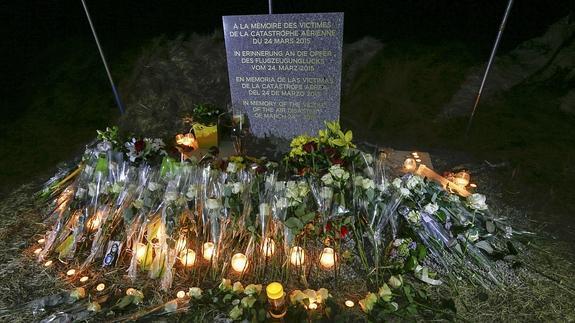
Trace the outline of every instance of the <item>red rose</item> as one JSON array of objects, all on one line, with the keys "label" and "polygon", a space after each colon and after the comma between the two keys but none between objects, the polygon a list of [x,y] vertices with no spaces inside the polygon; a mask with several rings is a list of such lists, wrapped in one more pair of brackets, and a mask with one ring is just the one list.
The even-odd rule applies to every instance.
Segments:
[{"label": "red rose", "polygon": [[255,170],[256,173],[258,174],[262,174],[267,171],[266,167],[261,165],[258,165]]},{"label": "red rose", "polygon": [[331,222],[328,221],[326,224],[325,229],[326,233],[328,231],[331,231],[332,227]]},{"label": "red rose", "polygon": [[324,154],[328,156],[331,160],[331,158],[339,157],[338,151],[335,148],[331,147],[326,147],[322,150],[324,150]]},{"label": "red rose", "polygon": [[134,147],[137,153],[138,153],[144,150],[145,146],[145,144],[144,140],[140,139],[141,140],[137,140],[134,144]]},{"label": "red rose", "polygon": [[311,141],[303,145],[303,150],[308,153],[311,153],[317,150],[317,143]]},{"label": "red rose", "polygon": [[340,230],[340,234],[342,238],[346,238],[345,237],[349,232],[349,231],[346,226],[342,226]]},{"label": "red rose", "polygon": [[333,163],[331,164],[343,165],[344,163],[343,159],[339,158],[334,158],[330,160]]}]

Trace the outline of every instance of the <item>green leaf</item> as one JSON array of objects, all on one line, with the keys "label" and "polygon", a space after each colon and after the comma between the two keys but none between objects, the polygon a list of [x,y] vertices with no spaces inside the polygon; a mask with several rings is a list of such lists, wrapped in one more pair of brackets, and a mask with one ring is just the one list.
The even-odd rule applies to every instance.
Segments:
[{"label": "green leaf", "polygon": [[134,297],[131,295],[127,295],[123,297],[116,303],[116,307],[122,309],[128,306],[133,303]]},{"label": "green leaf", "polygon": [[310,222],[315,219],[315,212],[310,212],[301,217],[302,222],[305,224],[309,223]]},{"label": "green leaf", "polygon": [[490,233],[494,233],[495,231],[495,226],[493,222],[491,221],[486,221],[486,230]]},{"label": "green leaf", "polygon": [[406,262],[405,265],[405,270],[410,271],[412,271],[417,267],[418,263],[417,259],[413,256],[410,256]]},{"label": "green leaf", "polygon": [[285,221],[285,224],[288,228],[292,229],[296,229],[300,230],[304,227],[304,223],[298,218],[296,217],[292,217]]}]

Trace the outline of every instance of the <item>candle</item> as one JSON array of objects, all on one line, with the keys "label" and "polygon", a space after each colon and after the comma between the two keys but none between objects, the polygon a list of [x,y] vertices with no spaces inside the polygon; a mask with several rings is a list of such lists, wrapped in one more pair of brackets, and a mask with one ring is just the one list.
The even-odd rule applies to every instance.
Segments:
[{"label": "candle", "polygon": [[100,292],[104,290],[106,286],[104,283],[101,283],[96,286],[96,290]]},{"label": "candle", "polygon": [[414,172],[417,166],[415,159],[411,158],[406,158],[403,164],[403,167],[406,172]]},{"label": "candle", "polygon": [[100,220],[98,214],[95,215],[95,216],[88,221],[88,227],[89,231],[94,231],[98,229],[100,225]]},{"label": "candle", "polygon": [[310,303],[309,305],[309,309],[312,310],[318,309],[316,308],[318,307],[316,303]]},{"label": "candle", "polygon": [[290,253],[290,263],[296,266],[300,266],[304,264],[305,257],[305,253],[303,249],[299,246],[295,246],[291,248]]},{"label": "candle", "polygon": [[327,248],[324,248],[320,258],[320,263],[325,269],[329,269],[335,265],[336,257],[335,253],[333,248],[325,247]]},{"label": "candle", "polygon": [[211,260],[214,254],[214,243],[210,242],[207,242],[203,244],[202,250],[203,258],[207,260]]},{"label": "candle", "polygon": [[175,139],[177,144],[185,147],[194,149],[198,149],[198,143],[193,133],[187,133],[185,134],[180,134],[176,135]]},{"label": "candle", "polygon": [[67,276],[71,276],[75,275],[76,272],[75,269],[72,269],[68,270],[66,274]]},{"label": "candle", "polygon": [[184,249],[180,254],[180,261],[185,267],[189,267],[193,266],[195,262],[196,254],[192,249]]},{"label": "candle", "polygon": [[354,305],[355,305],[353,301],[350,300],[346,300],[345,303],[346,306],[350,308],[354,307]]},{"label": "candle", "polygon": [[456,173],[454,176],[454,183],[456,184],[464,187],[468,185],[470,180],[470,175],[469,173],[465,171],[463,171]]},{"label": "candle", "polygon": [[42,250],[42,248],[37,248],[39,249],[34,250],[34,254],[40,254]]},{"label": "candle", "polygon": [[237,272],[244,272],[248,265],[248,261],[246,256],[242,253],[237,253],[232,257],[231,261],[231,265],[233,269]]},{"label": "candle", "polygon": [[52,260],[49,260],[43,264],[45,265],[43,266],[47,267],[51,266],[53,262]]},{"label": "candle", "polygon": [[84,276],[80,278],[80,282],[84,283],[88,281],[89,279],[89,277],[88,276]]},{"label": "candle", "polygon": [[131,296],[132,294],[133,296],[136,290],[133,288],[128,288],[126,291],[126,295]]},{"label": "candle", "polygon": [[422,160],[418,158],[415,160],[415,161],[419,163],[421,163]]},{"label": "candle", "polygon": [[178,291],[176,295],[177,297],[177,298],[181,299],[185,297],[186,296],[186,292],[182,290]]},{"label": "candle", "polygon": [[37,242],[40,244],[44,244],[45,243],[45,239],[43,238],[39,239]]},{"label": "candle", "polygon": [[472,188],[477,188],[477,184],[473,183],[472,183],[468,185]]},{"label": "candle", "polygon": [[275,244],[274,240],[270,238],[266,238],[262,246],[262,250],[264,254],[266,257],[270,257],[274,254],[275,250]]},{"label": "candle", "polygon": [[266,293],[268,300],[269,307],[268,311],[271,317],[276,319],[281,318],[286,315],[287,309],[287,304],[285,300],[285,294],[282,285],[278,282],[273,282],[266,286]]},{"label": "candle", "polygon": [[419,158],[419,156],[417,152],[413,152],[412,155],[414,158]]}]

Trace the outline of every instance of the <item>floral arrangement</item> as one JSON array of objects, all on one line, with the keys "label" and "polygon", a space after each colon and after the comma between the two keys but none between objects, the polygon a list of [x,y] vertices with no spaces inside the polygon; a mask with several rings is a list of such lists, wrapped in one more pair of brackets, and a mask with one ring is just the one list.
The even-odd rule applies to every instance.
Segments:
[{"label": "floral arrangement", "polygon": [[[512,237],[521,233],[508,226],[504,220],[490,213],[484,196],[476,193],[464,199],[417,175],[407,174],[395,178],[385,163],[356,148],[351,131],[343,132],[337,122],[328,122],[315,138],[304,134],[293,139],[290,150],[281,163],[245,156],[176,161],[168,156],[162,139],[131,138],[121,145],[115,127],[98,133],[98,140],[86,150],[81,163],[67,172],[62,171],[47,184],[41,196],[49,200],[48,227],[41,250],[37,253],[39,261],[46,262],[55,257],[64,261],[76,260],[81,262],[78,271],[101,266],[104,271],[114,267],[125,269],[131,282],[146,277],[157,280],[160,289],[167,292],[175,285],[193,281],[205,284],[189,290],[190,305],[187,311],[212,308],[238,320],[260,321],[265,318],[265,298],[261,294],[261,285],[243,286],[240,281],[279,281],[291,285],[318,286],[329,276],[336,287],[341,272],[353,267],[362,272],[369,287],[381,287],[378,293],[371,293],[359,303],[367,316],[376,321],[387,315],[415,315],[431,301],[420,286],[436,286],[445,282],[466,279],[490,289],[502,286],[501,276],[490,255],[514,252]],[[322,303],[320,317],[330,317],[337,309],[327,303],[334,301],[323,287],[316,291],[309,289],[302,291],[294,290],[289,294],[292,315],[309,318],[311,303]],[[216,289],[208,288],[217,281],[223,282]],[[233,284],[225,278],[230,276],[238,281]]]}]

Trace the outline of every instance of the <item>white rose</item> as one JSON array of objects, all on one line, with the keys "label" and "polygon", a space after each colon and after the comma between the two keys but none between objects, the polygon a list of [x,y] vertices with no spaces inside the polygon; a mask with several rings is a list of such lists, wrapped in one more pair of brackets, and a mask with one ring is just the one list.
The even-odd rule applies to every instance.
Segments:
[{"label": "white rose", "polygon": [[371,164],[373,161],[373,156],[370,154],[367,153],[363,155],[367,164]]},{"label": "white rose", "polygon": [[326,185],[332,185],[333,183],[333,179],[331,174],[329,172],[321,177],[321,179],[325,186]]},{"label": "white rose", "polygon": [[176,191],[175,190],[171,190],[165,193],[165,199],[167,202],[174,201],[177,199],[178,195]]},{"label": "white rose", "polygon": [[221,203],[220,203],[219,199],[213,198],[208,198],[206,201],[206,205],[207,209],[214,210],[218,209],[221,207]]},{"label": "white rose", "polygon": [[472,209],[479,210],[486,210],[488,207],[486,203],[486,198],[483,194],[475,193],[467,197],[467,201],[469,205]]},{"label": "white rose", "polygon": [[419,223],[420,219],[420,215],[419,212],[415,211],[410,211],[407,216],[408,221],[412,222],[413,223]]},{"label": "white rose", "polygon": [[85,195],[86,191],[86,190],[82,188],[78,188],[75,195],[77,198],[81,198]]},{"label": "white rose", "polygon": [[368,189],[375,189],[375,185],[374,181],[368,178],[364,178],[362,182],[362,185],[363,189],[367,190]]},{"label": "white rose", "polygon": [[423,183],[421,177],[414,175],[407,180],[406,185],[409,189],[412,189],[419,185]]},{"label": "white rose", "polygon": [[477,230],[473,229],[466,232],[466,237],[470,242],[474,242],[479,239],[479,234]]},{"label": "white rose", "polygon": [[347,180],[349,177],[349,173],[348,173],[338,165],[331,166],[329,171],[332,176],[337,179],[343,180]]},{"label": "white rose", "polygon": [[231,173],[235,173],[237,169],[237,167],[236,163],[232,162],[230,162],[227,167],[226,172]]},{"label": "white rose", "polygon": [[389,186],[389,185],[388,181],[384,180],[381,184],[377,185],[378,190],[379,190],[382,192],[388,191],[387,190]]},{"label": "white rose", "polygon": [[202,296],[202,292],[203,292],[201,288],[197,287],[191,287],[189,290],[188,295],[193,298],[198,299],[200,299]]},{"label": "white rose", "polygon": [[430,203],[424,206],[424,211],[429,214],[431,215],[438,211],[439,207],[437,204],[433,203]]},{"label": "white rose", "polygon": [[400,189],[402,184],[402,182],[401,178],[395,178],[392,183],[392,184],[395,188]]},{"label": "white rose", "polygon": [[298,192],[299,196],[304,197],[309,193],[309,187],[306,182],[302,181],[298,183]]},{"label": "white rose", "polygon": [[355,176],[353,181],[355,186],[362,186],[363,178],[361,175],[356,175],[358,176]]}]

